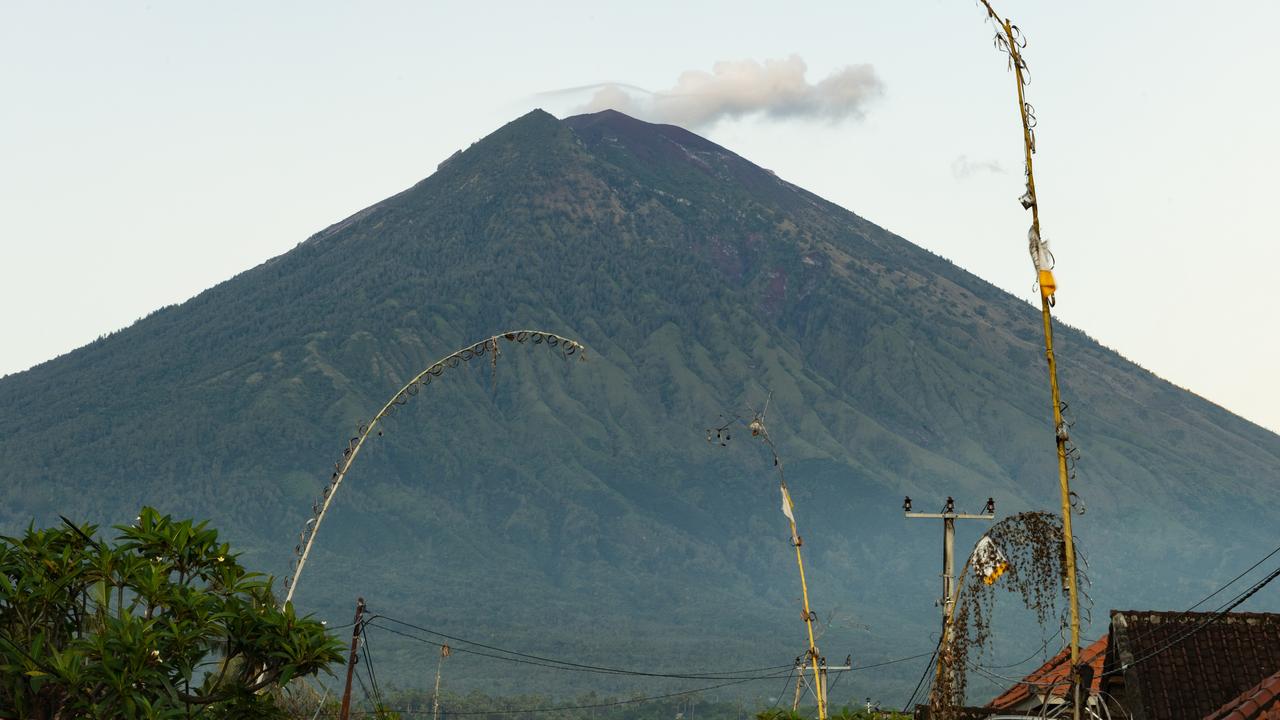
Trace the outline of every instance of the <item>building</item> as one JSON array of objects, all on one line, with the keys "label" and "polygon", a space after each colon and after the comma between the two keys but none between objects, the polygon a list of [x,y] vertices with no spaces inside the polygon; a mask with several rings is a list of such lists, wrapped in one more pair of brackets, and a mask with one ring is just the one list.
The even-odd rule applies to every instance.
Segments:
[{"label": "building", "polygon": [[1143,611],[1115,611],[1111,612],[1110,639],[1102,686],[1134,720],[1199,720],[1212,714],[1280,670],[1280,613],[1199,613]]},{"label": "building", "polygon": [[[989,703],[987,707],[1004,714],[1037,715],[1046,714],[1053,716],[1053,708],[1066,703],[1069,690],[1070,650],[1065,648],[1061,652]],[[1088,707],[1098,708],[1102,700],[1098,693],[1109,636],[1104,636],[1081,650],[1081,660],[1094,669],[1088,701]]]},{"label": "building", "polygon": [[1280,720],[1280,673],[1276,673],[1230,701],[1213,714],[1206,716],[1205,720]]},{"label": "building", "polygon": [[[1145,611],[1111,611],[1109,633],[1082,651],[1081,656],[1093,671],[1089,707],[1094,717],[1139,720],[1280,720],[1280,613],[1213,613]],[[1040,715],[1066,703],[1069,663],[1066,649],[988,704],[989,709],[1008,714]]]}]

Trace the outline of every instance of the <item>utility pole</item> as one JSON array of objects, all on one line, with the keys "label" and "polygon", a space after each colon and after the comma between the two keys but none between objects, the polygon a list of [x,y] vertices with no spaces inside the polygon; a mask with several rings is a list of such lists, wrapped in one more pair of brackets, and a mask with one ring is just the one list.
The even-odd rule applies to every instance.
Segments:
[{"label": "utility pole", "polygon": [[350,702],[354,669],[358,658],[358,650],[362,628],[362,619],[365,609],[365,603],[362,597],[358,597],[356,606],[349,659],[346,676],[345,687],[340,710],[340,720],[349,720]]},{"label": "utility pole", "polygon": [[993,497],[988,499],[981,514],[956,513],[954,499],[949,495],[941,513],[912,512],[912,501],[909,496],[904,498],[903,508],[905,517],[911,519],[942,519],[944,523],[943,554],[943,592],[941,602],[943,621],[941,649],[938,654],[938,675],[945,673],[950,677],[951,670],[949,657],[946,651],[950,638],[952,613],[956,597],[956,590],[954,570],[954,547],[955,519],[993,521],[995,513],[995,503]]},{"label": "utility pole", "polygon": [[802,658],[797,658],[796,667],[798,673],[792,708],[793,712],[797,712],[801,699],[807,690],[813,690],[815,697],[822,706],[829,708],[828,681],[828,671],[847,671],[852,669],[851,662],[851,656],[846,658],[846,664],[839,666],[829,666],[825,657],[819,657],[816,667],[817,686],[815,687],[808,679],[804,673],[810,669],[810,659],[806,656]]},{"label": "utility pole", "polygon": [[447,643],[441,645],[435,682],[435,688],[433,698],[433,720],[439,720],[439,697],[442,667],[444,659],[451,655],[451,647]]}]

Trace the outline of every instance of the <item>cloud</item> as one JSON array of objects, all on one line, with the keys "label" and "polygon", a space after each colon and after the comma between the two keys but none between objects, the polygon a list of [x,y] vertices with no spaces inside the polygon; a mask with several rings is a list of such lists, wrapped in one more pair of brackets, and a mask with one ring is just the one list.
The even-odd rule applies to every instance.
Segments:
[{"label": "cloud", "polygon": [[884,85],[870,64],[852,65],[839,69],[815,84],[806,80],[807,66],[798,55],[783,59],[727,61],[715,62],[711,71],[691,70],[681,73],[672,89],[652,92],[620,83],[607,83],[580,89],[598,88],[591,100],[578,110],[585,112],[613,109],[644,119],[690,127],[709,126],[723,119],[757,115],[778,119],[797,118],[836,121],[864,117],[866,105],[883,93]]},{"label": "cloud", "polygon": [[964,180],[982,173],[1005,174],[1005,169],[996,161],[982,161],[974,160],[965,155],[959,155],[952,163],[951,169],[954,177],[958,180]]}]

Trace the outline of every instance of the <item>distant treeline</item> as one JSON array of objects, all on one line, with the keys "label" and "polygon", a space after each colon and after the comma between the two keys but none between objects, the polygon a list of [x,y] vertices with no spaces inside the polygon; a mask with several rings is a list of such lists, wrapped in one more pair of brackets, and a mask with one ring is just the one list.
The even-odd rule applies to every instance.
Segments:
[{"label": "distant treeline", "polygon": [[[708,699],[699,695],[688,695],[650,700],[638,695],[627,697],[604,697],[593,692],[559,699],[537,694],[496,697],[476,691],[463,695],[441,692],[440,720],[502,720],[548,718],[572,720],[785,720],[816,717],[815,707],[801,707],[800,713],[792,713],[789,707],[755,707],[749,703]],[[432,693],[419,691],[393,691],[385,696],[380,713],[370,701],[352,710],[352,717],[412,718],[433,716]],[[888,710],[867,712],[865,708],[844,707],[831,709],[830,717],[840,720],[869,720],[873,718],[892,720],[908,716]]]}]

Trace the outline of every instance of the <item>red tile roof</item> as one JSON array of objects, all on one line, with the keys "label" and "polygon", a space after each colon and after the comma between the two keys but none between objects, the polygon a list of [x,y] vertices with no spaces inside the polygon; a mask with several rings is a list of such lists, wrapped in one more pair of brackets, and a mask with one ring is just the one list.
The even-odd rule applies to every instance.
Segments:
[{"label": "red tile roof", "polygon": [[1112,611],[1104,691],[1123,696],[1125,708],[1139,720],[1175,720],[1203,718],[1280,670],[1280,614],[1256,613],[1194,613],[1139,611]]},{"label": "red tile roof", "polygon": [[[1025,677],[1023,682],[1016,684],[991,701],[987,707],[1003,710],[1013,709],[1031,696],[1034,689],[1039,696],[1043,694],[1045,685],[1054,684],[1049,691],[1054,697],[1066,697],[1070,672],[1070,648],[1065,648],[1043,665]],[[1102,673],[1109,636],[1104,636],[1081,651],[1081,659],[1094,668],[1093,679],[1090,690],[1091,694],[1097,692]]]},{"label": "red tile roof", "polygon": [[1277,672],[1230,701],[1213,713],[1206,716],[1204,720],[1280,720],[1280,672]]}]

